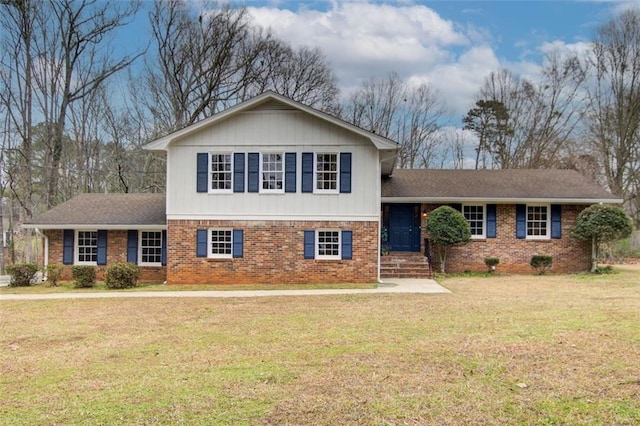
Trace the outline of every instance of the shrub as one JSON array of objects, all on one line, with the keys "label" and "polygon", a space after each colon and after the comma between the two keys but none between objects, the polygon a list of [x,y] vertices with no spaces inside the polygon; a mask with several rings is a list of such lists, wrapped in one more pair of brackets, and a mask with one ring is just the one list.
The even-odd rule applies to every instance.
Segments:
[{"label": "shrub", "polygon": [[92,288],[95,284],[96,276],[95,267],[88,265],[77,265],[72,267],[72,276],[74,280],[74,286],[77,288]]},{"label": "shrub", "polygon": [[495,271],[495,266],[497,266],[498,265],[500,260],[496,257],[489,257],[484,259],[484,262],[487,267],[489,272],[493,272],[494,269]]},{"label": "shrub", "polygon": [[470,240],[471,236],[470,226],[464,216],[458,211],[449,206],[440,206],[431,212],[426,221],[426,229],[433,243],[437,244],[440,263],[441,272],[446,273],[446,261],[448,248],[455,245],[463,244]]},{"label": "shrub", "polygon": [[551,268],[553,264],[552,256],[544,255],[534,255],[531,259],[530,264],[540,275],[544,274],[547,270]]},{"label": "shrub", "polygon": [[26,286],[30,286],[34,279],[38,270],[37,264],[29,263],[22,263],[18,264],[8,265],[6,268],[7,273],[11,276],[10,284],[9,285],[13,287]]},{"label": "shrub", "polygon": [[52,286],[56,286],[63,272],[64,266],[60,264],[50,264],[46,266],[46,272],[47,280]]},{"label": "shrub", "polygon": [[113,289],[132,288],[136,286],[141,271],[137,265],[130,263],[115,263],[108,266],[105,273],[105,283],[108,288]]}]

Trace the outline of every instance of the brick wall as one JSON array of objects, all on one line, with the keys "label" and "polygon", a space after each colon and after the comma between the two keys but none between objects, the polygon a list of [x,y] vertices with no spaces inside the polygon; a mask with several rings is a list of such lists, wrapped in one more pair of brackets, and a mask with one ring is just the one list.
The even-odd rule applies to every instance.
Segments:
[{"label": "brick wall", "polygon": [[[98,280],[103,280],[105,271],[109,263],[123,262],[127,262],[127,230],[109,230],[107,234],[107,265],[100,265],[96,266],[96,275]],[[45,230],[44,232],[49,241],[49,264],[57,263],[62,265],[63,257],[63,230]],[[139,282],[164,282],[166,279],[166,266],[156,267],[146,267],[140,267],[141,274]],[[71,265],[65,265],[62,280],[72,280],[71,269]]]},{"label": "brick wall", "polygon": [[[268,284],[323,283],[352,283],[375,282],[377,278],[378,238],[378,222],[322,222],[294,221],[206,221],[175,220],[168,222],[168,260],[167,283],[174,284],[243,284],[264,283]],[[304,231],[321,228],[351,230],[353,234],[353,260],[326,260],[304,259]],[[230,259],[213,259],[196,257],[196,229],[205,229],[213,227],[243,229],[243,257]]]},{"label": "brick wall", "polygon": [[[591,243],[578,240],[570,237],[570,230],[574,225],[578,213],[587,206],[569,205],[562,205],[562,239],[536,240],[516,239],[516,205],[503,205],[497,204],[497,238],[490,238],[479,240],[472,240],[464,245],[450,248],[446,266],[447,272],[486,271],[485,257],[498,257],[501,261],[495,270],[505,273],[532,273],[533,270],[529,263],[533,255],[549,255],[553,257],[553,267],[550,272],[563,273],[585,271],[590,269]],[[440,205],[423,204],[422,209],[428,214]],[[434,270],[439,270],[439,265],[437,253],[434,247],[433,252],[433,259],[436,264]],[[423,225],[423,238],[425,236]]]}]

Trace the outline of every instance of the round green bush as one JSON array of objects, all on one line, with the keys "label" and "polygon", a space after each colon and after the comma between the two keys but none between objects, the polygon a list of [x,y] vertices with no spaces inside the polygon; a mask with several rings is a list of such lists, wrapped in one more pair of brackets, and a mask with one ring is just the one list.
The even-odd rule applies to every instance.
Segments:
[{"label": "round green bush", "polygon": [[108,289],[120,289],[136,287],[138,279],[140,275],[140,269],[136,264],[122,262],[124,263],[115,263],[108,266],[105,273],[105,283]]},{"label": "round green bush", "polygon": [[30,286],[38,270],[37,264],[29,263],[20,263],[18,264],[8,265],[6,268],[7,273],[11,276],[11,278],[9,286],[15,287],[24,286]]}]

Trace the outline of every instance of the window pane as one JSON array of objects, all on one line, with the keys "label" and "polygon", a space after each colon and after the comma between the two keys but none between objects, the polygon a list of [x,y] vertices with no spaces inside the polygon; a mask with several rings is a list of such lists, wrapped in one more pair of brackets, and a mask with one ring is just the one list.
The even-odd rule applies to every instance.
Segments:
[{"label": "window pane", "polygon": [[78,262],[90,262],[92,263],[97,261],[97,231],[78,231]]},{"label": "window pane", "polygon": [[269,153],[265,154],[262,154],[262,190],[273,190],[277,191],[283,189],[283,167],[282,154],[278,153]]},{"label": "window pane", "polygon": [[232,255],[232,230],[225,230],[214,229],[210,231],[211,255]]},{"label": "window pane", "polygon": [[538,237],[546,237],[548,234],[548,217],[547,206],[527,206],[527,236]]},{"label": "window pane", "polygon": [[162,231],[142,231],[140,240],[141,249],[141,263],[149,263],[160,264],[162,257]]},{"label": "window pane", "polygon": [[321,190],[337,190],[337,171],[338,167],[337,160],[337,154],[316,154],[316,189]]},{"label": "window pane", "polygon": [[339,231],[318,231],[318,255],[323,256],[340,257],[340,238]]},{"label": "window pane", "polygon": [[484,205],[469,205],[467,206],[463,206],[463,213],[468,222],[470,226],[472,236],[480,236],[484,235]]},{"label": "window pane", "polygon": [[232,190],[232,158],[231,154],[211,154],[211,190]]}]

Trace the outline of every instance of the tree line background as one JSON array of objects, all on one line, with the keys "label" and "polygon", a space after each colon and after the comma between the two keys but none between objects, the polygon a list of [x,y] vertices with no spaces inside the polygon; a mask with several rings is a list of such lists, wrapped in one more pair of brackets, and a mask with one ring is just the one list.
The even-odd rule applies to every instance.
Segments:
[{"label": "tree line background", "polygon": [[[366,79],[354,93],[342,97],[335,73],[320,48],[292,46],[252,23],[245,9],[202,4],[200,13],[184,0],[156,1],[148,13],[151,33],[146,49],[128,55],[112,49],[113,38],[141,14],[140,3],[90,0],[0,0],[0,174],[1,214],[18,224],[82,192],[164,192],[165,157],[142,150],[144,143],[207,117],[269,89],[400,143],[398,168],[573,168],[625,200],[625,207],[638,226],[640,221],[640,10],[626,11],[598,28],[586,56],[554,51],[546,56],[538,81],[526,80],[503,68],[493,71],[479,88],[474,105],[462,119],[462,129],[452,129],[447,123],[446,101],[431,85],[412,86],[394,73]],[[10,253],[15,260],[31,260],[33,247],[28,243]]]}]

